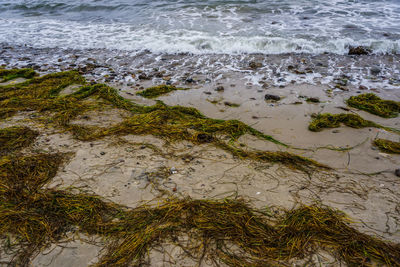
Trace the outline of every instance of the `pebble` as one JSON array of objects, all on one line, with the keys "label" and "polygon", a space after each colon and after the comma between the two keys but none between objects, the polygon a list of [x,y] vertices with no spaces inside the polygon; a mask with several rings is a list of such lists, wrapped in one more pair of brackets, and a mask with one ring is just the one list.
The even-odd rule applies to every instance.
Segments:
[{"label": "pebble", "polygon": [[215,91],[220,92],[224,91],[224,87],[223,86],[219,86],[217,87],[216,87]]},{"label": "pebble", "polygon": [[265,100],[270,100],[279,101],[281,99],[280,96],[276,95],[268,94],[265,95]]},{"label": "pebble", "polygon": [[400,177],[400,168],[395,170],[395,175],[399,177]]},{"label": "pebble", "polygon": [[107,152],[102,152],[104,151],[100,152],[100,155],[105,155],[106,153]]},{"label": "pebble", "polygon": [[171,175],[172,174],[174,174],[178,173],[177,169],[174,167],[173,166],[170,170]]}]

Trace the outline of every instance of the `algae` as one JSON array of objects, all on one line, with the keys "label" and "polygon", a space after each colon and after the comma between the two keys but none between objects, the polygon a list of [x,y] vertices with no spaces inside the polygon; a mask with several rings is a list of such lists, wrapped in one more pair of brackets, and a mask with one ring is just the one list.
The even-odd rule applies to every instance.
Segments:
[{"label": "algae", "polygon": [[0,156],[19,150],[30,145],[36,138],[39,134],[38,132],[34,131],[27,127],[11,127],[7,128],[0,129]]},{"label": "algae", "polygon": [[388,140],[382,139],[375,139],[373,143],[374,145],[378,147],[381,151],[394,154],[400,154],[400,142],[396,142]]},{"label": "algae", "polygon": [[174,86],[168,85],[157,85],[159,86],[154,86],[146,89],[136,94],[146,98],[156,98],[159,96],[169,93],[173,91],[180,90],[188,90],[191,88],[179,88]]},{"label": "algae", "polygon": [[347,104],[352,107],[369,112],[376,115],[387,118],[393,117],[397,117],[400,110],[400,102],[389,100],[384,100],[372,93],[366,93],[368,94],[363,94],[356,96],[351,97],[347,100]]},{"label": "algae", "polygon": [[[85,141],[93,140],[109,136],[133,134],[138,135],[153,135],[165,139],[170,142],[185,140],[198,144],[209,143],[219,146],[232,154],[232,143],[245,134],[249,134],[285,147],[287,145],[237,120],[219,120],[206,117],[197,110],[193,108],[178,106],[169,106],[160,101],[152,106],[142,106],[121,97],[115,89],[103,84],[87,85],[82,77],[77,72],[71,71],[46,75],[39,78],[34,78],[23,83],[11,86],[0,86],[0,107],[6,111],[4,116],[9,116],[19,111],[37,111],[41,115],[40,120],[54,125],[72,133],[75,138]],[[132,115],[120,123],[107,128],[86,126],[70,124],[71,120],[82,114],[91,110],[98,110],[105,107],[118,108],[130,111]],[[265,161],[279,162],[279,158],[283,164],[288,164],[290,168],[294,166],[301,170],[305,169],[301,164],[292,164],[293,160],[283,160],[283,155],[276,157],[271,154],[269,156],[257,157],[253,154],[248,154],[247,158],[262,158]],[[77,91],[69,95],[63,96],[58,95],[61,90],[72,84],[78,84],[82,85]],[[222,139],[227,136],[230,140],[228,144],[222,146]],[[307,168],[315,162],[310,160],[307,164]],[[285,154],[291,158],[292,154]]]},{"label": "algae", "polygon": [[27,68],[25,69],[0,69],[0,83],[5,82],[18,78],[22,78],[29,79],[35,76],[36,74],[36,72],[32,69]]},{"label": "algae", "polygon": [[333,114],[326,113],[322,114],[318,114],[313,117],[313,119],[309,125],[309,130],[314,132],[321,131],[325,128],[338,128],[342,124],[352,128],[359,128],[372,127],[388,129],[390,128],[384,127],[375,123],[364,119],[356,114],[347,114],[343,113],[339,114]]},{"label": "algae", "polygon": [[167,242],[171,242],[180,246],[189,256],[200,258],[205,255],[216,262],[220,261],[232,266],[250,265],[255,266],[286,266],[285,262],[295,258],[300,259],[309,255],[318,248],[324,249],[337,259],[346,263],[350,266],[372,266],[376,262],[392,266],[400,264],[400,245],[384,241],[359,232],[350,226],[350,221],[344,214],[336,210],[316,204],[309,206],[301,205],[291,210],[284,210],[278,215],[252,208],[246,201],[240,199],[202,200],[168,198],[156,205],[143,205],[131,209],[105,200],[98,196],[75,190],[63,190],[47,189],[46,185],[56,173],[63,160],[63,154],[38,154],[33,156],[13,157],[0,157],[0,238],[4,240],[3,249],[13,256],[9,266],[27,266],[35,255],[52,244],[65,240],[68,236],[79,233],[101,237],[106,243],[105,251],[95,266],[122,266],[141,265],[150,249]]}]

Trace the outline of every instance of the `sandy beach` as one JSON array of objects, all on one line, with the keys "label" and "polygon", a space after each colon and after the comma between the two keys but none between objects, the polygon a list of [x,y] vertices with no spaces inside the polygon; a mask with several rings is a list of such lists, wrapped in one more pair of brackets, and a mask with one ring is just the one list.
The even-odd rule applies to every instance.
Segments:
[{"label": "sandy beach", "polygon": [[[325,57],[290,56],[295,65],[285,64],[284,79],[270,72],[269,58],[255,55],[236,62],[243,66],[241,70],[223,69],[209,73],[207,65],[198,67],[195,73],[192,67],[178,62],[190,56],[175,56],[177,65],[149,63],[147,69],[139,68],[128,74],[111,66],[121,66],[121,60],[102,66],[101,58],[91,59],[96,65],[76,62],[66,64],[64,59],[40,67],[41,75],[65,68],[78,69],[91,84],[105,82],[116,89],[123,98],[140,105],[153,106],[158,99],[169,106],[180,106],[194,108],[209,118],[224,120],[237,120],[284,144],[280,145],[247,133],[234,140],[234,146],[244,151],[289,152],[326,165],[329,169],[315,169],[305,172],[278,162],[268,162],[239,157],[209,141],[195,143],[184,139],[178,140],[146,134],[126,134],[110,135],[89,141],[79,140],[75,133],[45,122],[49,112],[21,111],[0,121],[0,129],[17,126],[29,128],[39,133],[35,141],[19,153],[26,155],[41,153],[66,153],[68,157],[44,189],[49,190],[79,190],[100,196],[104,199],[133,209],[143,204],[156,205],[170,198],[204,200],[245,199],[252,208],[263,209],[267,207],[278,214],[305,205],[317,204],[342,211],[352,220],[351,227],[370,236],[375,236],[387,242],[399,243],[400,203],[399,185],[400,179],[395,173],[400,167],[400,155],[381,151],[372,143],[376,138],[399,142],[398,132],[372,127],[357,129],[345,126],[314,132],[307,129],[315,114],[330,113],[358,114],[363,118],[388,128],[400,129],[399,117],[383,118],[346,105],[348,97],[372,92],[383,99],[400,101],[400,92],[395,80],[389,78],[398,76],[398,56],[370,56],[362,57],[340,56],[344,66],[353,66],[353,72],[344,77],[343,72],[324,81],[326,77],[314,66]],[[105,252],[107,240],[95,235],[86,235],[72,229],[58,242],[33,252],[31,266],[87,266],[98,263]],[[222,261],[217,263],[208,255],[192,258],[170,240],[162,240],[147,253],[139,266],[226,266]],[[72,118],[68,125],[111,129],[130,117],[131,113],[121,108],[107,106],[101,110],[87,111]],[[320,248],[309,252],[306,259],[295,258],[278,262],[283,266],[347,266],[345,262],[328,253],[329,249]],[[165,83],[189,89],[169,93],[153,99],[146,99],[135,94],[146,88]],[[5,49],[2,56],[6,68],[29,66],[46,51],[35,49],[36,57],[18,61],[12,51],[23,48]],[[364,66],[378,58],[382,63],[379,72],[371,75],[371,68],[354,68],[354,62]],[[79,84],[71,84],[61,90],[60,97],[68,97],[81,89]],[[3,249],[0,257],[2,264],[15,258],[15,254],[9,254]],[[26,80],[21,78],[0,84],[4,87],[16,85]],[[229,143],[229,135],[217,134],[218,138]],[[279,100],[268,100],[266,95],[279,96]],[[338,79],[351,81],[342,86]],[[99,75],[103,69],[109,70],[106,74]],[[279,56],[273,56],[271,62],[278,60]],[[66,53],[63,58],[71,58],[71,54]],[[182,75],[184,68],[190,75]],[[187,133],[198,131],[188,128]],[[309,67],[309,73],[302,72]]]}]

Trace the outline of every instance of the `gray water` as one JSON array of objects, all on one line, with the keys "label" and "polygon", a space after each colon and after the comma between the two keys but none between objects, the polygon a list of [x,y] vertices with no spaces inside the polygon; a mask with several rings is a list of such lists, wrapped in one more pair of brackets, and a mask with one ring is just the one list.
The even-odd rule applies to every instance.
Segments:
[{"label": "gray water", "polygon": [[188,52],[198,54],[230,54],[253,53],[275,54],[288,53],[302,53],[321,54],[325,52],[343,54],[347,52],[349,45],[362,45],[371,47],[376,53],[400,53],[400,0],[284,0],[280,1],[264,0],[220,1],[213,0],[201,1],[180,0],[176,1],[168,0],[151,1],[147,0],[91,0],[80,1],[74,0],[0,0],[0,42],[12,45],[26,45],[39,48],[115,49],[129,51],[148,50],[152,52],[164,52],[171,53]]}]

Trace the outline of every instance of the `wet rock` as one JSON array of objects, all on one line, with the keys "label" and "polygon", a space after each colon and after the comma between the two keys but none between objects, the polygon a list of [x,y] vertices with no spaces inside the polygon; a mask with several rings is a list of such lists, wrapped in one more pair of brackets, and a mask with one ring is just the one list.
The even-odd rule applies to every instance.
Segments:
[{"label": "wet rock", "polygon": [[395,171],[395,175],[399,177],[400,177],[400,169],[396,169]]},{"label": "wet rock", "polygon": [[361,85],[359,87],[360,90],[366,90],[369,88],[365,87],[367,86]]},{"label": "wet rock", "polygon": [[102,152],[104,151],[100,152],[100,155],[105,155],[106,153],[107,152]]},{"label": "wet rock", "polygon": [[204,92],[204,94],[211,95],[213,93],[209,92]]},{"label": "wet rock", "polygon": [[358,46],[356,47],[350,46],[349,48],[348,55],[368,55],[372,53],[372,50],[370,48],[362,46]]},{"label": "wet rock", "polygon": [[340,133],[340,130],[333,130],[332,133]]},{"label": "wet rock", "polygon": [[370,71],[372,75],[377,76],[381,71],[381,69],[379,67],[375,66],[373,66]]},{"label": "wet rock", "polygon": [[202,133],[197,135],[196,140],[200,143],[209,143],[213,141],[214,139],[211,135]]},{"label": "wet rock", "polygon": [[306,101],[308,102],[315,103],[320,103],[320,102],[319,98],[315,97],[310,97],[309,99],[308,97]]},{"label": "wet rock", "polygon": [[171,175],[172,174],[174,174],[178,173],[177,169],[174,167],[173,166],[170,170]]},{"label": "wet rock", "polygon": [[137,77],[141,80],[149,80],[150,79],[149,76],[148,76],[144,73],[142,73]]},{"label": "wet rock", "polygon": [[188,78],[184,81],[187,83],[194,83],[195,82],[192,78]]},{"label": "wet rock", "polygon": [[249,63],[249,67],[252,69],[257,69],[263,67],[263,64],[259,62],[252,61]]},{"label": "wet rock", "polygon": [[234,103],[232,103],[228,101],[225,101],[224,104],[225,106],[234,107],[238,107],[241,105]]},{"label": "wet rock", "polygon": [[219,86],[215,88],[215,91],[220,92],[224,91],[224,87],[223,86]]},{"label": "wet rock", "polygon": [[282,98],[281,97],[277,95],[267,94],[265,96],[265,100],[269,100],[278,101]]}]

